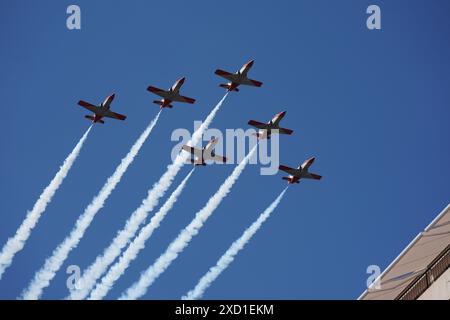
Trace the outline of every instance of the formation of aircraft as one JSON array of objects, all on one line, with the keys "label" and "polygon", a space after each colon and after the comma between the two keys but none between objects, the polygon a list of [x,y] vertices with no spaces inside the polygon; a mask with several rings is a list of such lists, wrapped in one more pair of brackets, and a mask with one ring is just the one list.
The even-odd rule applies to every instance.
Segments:
[{"label": "formation of aircraft", "polygon": [[292,168],[287,166],[281,165],[280,164],[279,169],[289,174],[289,176],[281,178],[284,180],[288,180],[288,184],[299,183],[300,178],[301,179],[309,179],[320,180],[322,177],[319,175],[314,173],[310,173],[309,171],[309,167],[311,166],[315,159],[313,156],[312,158],[305,160],[301,165],[296,168]]},{"label": "formation of aircraft", "polygon": [[218,86],[225,88],[228,92],[234,91],[239,92],[238,85],[246,85],[260,87],[262,86],[262,82],[255,80],[250,79],[246,76],[251,67],[253,66],[254,60],[251,60],[242,66],[241,69],[234,73],[232,73],[219,69],[215,70],[215,74],[220,76],[231,82],[225,84],[221,84]]},{"label": "formation of aircraft", "polygon": [[293,130],[285,128],[281,128],[279,125],[280,121],[282,120],[286,113],[286,111],[282,111],[284,112],[277,113],[268,123],[264,123],[253,120],[249,120],[248,124],[261,130],[255,135],[260,139],[266,139],[264,138],[270,139],[273,130],[278,130],[278,133],[281,134],[291,135],[293,132]]},{"label": "formation of aircraft", "polygon": [[77,104],[89,110],[95,114],[93,115],[87,115],[84,117],[92,121],[94,123],[104,123],[104,120],[101,119],[105,117],[121,120],[125,120],[127,116],[110,111],[110,106],[116,94],[112,94],[105,99],[100,105],[96,106],[85,101],[81,100]]},{"label": "formation of aircraft", "polygon": [[[250,60],[239,69],[236,73],[231,73],[218,68],[214,73],[230,81],[225,84],[220,84],[220,87],[227,89],[228,92],[235,91],[239,91],[238,87],[241,85],[246,85],[258,87],[262,87],[262,82],[248,78],[247,74],[253,65],[255,60]],[[159,105],[161,109],[166,108],[172,108],[172,102],[195,103],[195,99],[180,95],[180,90],[185,81],[185,76],[176,81],[172,87],[167,90],[160,89],[150,85],[147,90],[163,98],[152,102]],[[227,163],[227,158],[221,155],[215,154],[215,148],[219,138],[212,138],[204,148],[197,148],[186,145],[182,145],[182,150],[189,152],[192,156],[190,162],[196,166],[205,166],[208,160],[218,161],[223,163]],[[93,112],[93,115],[86,115],[85,117],[95,123],[104,123],[103,117],[106,117],[121,120],[125,120],[126,116],[118,113],[112,112],[110,106],[116,94],[112,94],[105,99],[101,104],[97,106],[81,100],[77,103],[81,106]],[[269,122],[264,123],[254,120],[248,121],[248,124],[259,129],[256,135],[258,139],[270,139],[274,131],[280,134],[291,135],[294,130],[280,127],[279,124],[286,114],[286,110],[276,114]],[[306,160],[303,164],[296,168],[280,165],[278,169],[287,172],[289,176],[281,178],[289,184],[299,183],[301,179],[310,179],[319,180],[323,177],[319,175],[308,171],[315,159],[314,157]]]},{"label": "formation of aircraft", "polygon": [[226,164],[227,158],[223,156],[215,154],[215,147],[218,142],[218,138],[212,138],[205,147],[200,149],[186,145],[182,145],[182,150],[189,152],[192,156],[191,163],[197,166],[200,165],[205,166],[207,160],[219,161]]},{"label": "formation of aircraft", "polygon": [[153,86],[148,86],[147,90],[156,94],[163,98],[160,100],[154,100],[153,103],[160,105],[160,108],[172,108],[171,102],[182,102],[191,104],[195,103],[195,99],[183,96],[179,94],[180,89],[184,83],[186,77],[183,77],[175,82],[173,86],[167,90],[160,89]]}]

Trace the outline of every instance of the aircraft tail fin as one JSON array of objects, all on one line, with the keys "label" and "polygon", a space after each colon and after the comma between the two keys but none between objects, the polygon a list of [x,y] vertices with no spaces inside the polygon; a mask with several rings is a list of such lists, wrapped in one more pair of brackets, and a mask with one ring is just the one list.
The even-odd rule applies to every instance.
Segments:
[{"label": "aircraft tail fin", "polygon": [[158,105],[160,105],[161,110],[163,108],[173,108],[173,105],[169,104],[164,104],[163,101],[159,100],[155,100],[152,102]]},{"label": "aircraft tail fin", "polygon": [[230,88],[232,87],[228,84],[220,84],[219,86],[228,90],[229,91],[234,91],[239,92],[239,89],[237,88]]},{"label": "aircraft tail fin", "polygon": [[193,159],[190,159],[191,163],[195,166],[200,166],[198,165],[206,166],[206,163],[204,162],[197,161]]},{"label": "aircraft tail fin", "polygon": [[258,133],[252,133],[252,135],[256,136],[258,140],[265,138],[264,137],[261,133],[257,132]]},{"label": "aircraft tail fin", "polygon": [[282,177],[282,179],[287,181],[289,185],[290,184],[297,183],[297,184],[300,183],[300,180],[298,180],[294,181],[292,178],[288,177]]},{"label": "aircraft tail fin", "polygon": [[85,118],[91,120],[93,122],[97,122],[102,124],[106,123],[102,120],[99,120],[95,121],[95,117],[90,115],[86,115]]}]

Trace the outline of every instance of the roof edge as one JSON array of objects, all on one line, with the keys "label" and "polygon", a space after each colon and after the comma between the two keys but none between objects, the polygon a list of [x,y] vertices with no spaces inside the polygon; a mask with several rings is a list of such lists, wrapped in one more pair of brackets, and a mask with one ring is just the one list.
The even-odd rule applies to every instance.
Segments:
[{"label": "roof edge", "polygon": [[[406,253],[421,237],[423,233],[423,232],[427,232],[433,225],[435,223],[448,211],[450,210],[450,203],[431,221],[423,231],[419,232],[416,236],[401,252],[388,266],[372,284],[373,285],[374,284],[382,278],[386,273],[392,269],[392,268]],[[368,293],[368,289],[370,288],[369,286],[356,300],[360,300],[365,297]]]}]

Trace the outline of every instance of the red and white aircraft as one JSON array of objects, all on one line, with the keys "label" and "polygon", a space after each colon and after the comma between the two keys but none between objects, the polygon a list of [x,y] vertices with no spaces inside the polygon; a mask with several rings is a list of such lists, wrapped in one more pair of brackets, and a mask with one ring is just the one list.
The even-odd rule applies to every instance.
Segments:
[{"label": "red and white aircraft", "polygon": [[153,103],[160,105],[161,109],[166,107],[170,108],[174,107],[171,104],[173,101],[193,104],[196,100],[179,94],[180,89],[183,84],[185,80],[185,76],[175,82],[173,86],[170,89],[166,90],[161,89],[151,86],[148,87],[147,90],[156,94],[164,99],[158,100],[154,100]]},{"label": "red and white aircraft", "polygon": [[270,139],[272,132],[272,130],[278,130],[279,135],[280,134],[284,134],[291,135],[293,132],[293,130],[285,128],[280,128],[279,125],[280,121],[282,120],[286,113],[286,111],[278,113],[266,124],[267,123],[263,123],[253,120],[249,120],[248,124],[255,127],[259,129],[262,129],[255,135],[260,139],[266,139],[264,138]]},{"label": "red and white aircraft", "polygon": [[95,115],[87,115],[84,117],[92,121],[94,123],[105,123],[102,119],[104,117],[112,118],[120,120],[125,120],[127,116],[110,111],[110,105],[114,98],[116,94],[112,94],[105,99],[100,105],[96,106],[82,100],[80,100],[77,104],[93,112]]},{"label": "red and white aircraft", "polygon": [[322,176],[312,173],[311,174],[308,170],[310,166],[311,166],[315,159],[316,158],[312,157],[304,162],[302,165],[297,168],[292,168],[282,165],[279,166],[279,169],[284,171],[288,173],[289,175],[288,177],[284,177],[281,179],[287,180],[288,184],[299,183],[300,178],[301,179],[312,179],[319,180],[323,177]]},{"label": "red and white aircraft", "polygon": [[191,158],[191,163],[197,166],[200,165],[206,166],[206,160],[213,160],[222,162],[226,163],[227,159],[226,157],[215,154],[214,148],[218,142],[218,138],[212,138],[205,147],[201,149],[185,145],[182,146],[182,150],[189,152],[193,156],[197,158],[195,159]]},{"label": "red and white aircraft", "polygon": [[247,85],[252,86],[261,87],[262,82],[250,79],[247,76],[247,74],[254,62],[253,59],[242,66],[242,68],[235,73],[231,73],[218,69],[214,73],[230,81],[229,83],[223,84],[218,85],[230,91],[239,91],[238,86],[241,85]]}]

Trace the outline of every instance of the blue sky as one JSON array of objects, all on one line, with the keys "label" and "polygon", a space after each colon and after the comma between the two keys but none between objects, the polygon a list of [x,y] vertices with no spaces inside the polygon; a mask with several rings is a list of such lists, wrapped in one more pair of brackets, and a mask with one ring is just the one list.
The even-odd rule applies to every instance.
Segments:
[{"label": "blue sky", "polygon": [[[211,126],[219,129],[246,128],[249,118],[264,121],[277,112],[288,110],[282,125],[295,130],[294,135],[281,137],[281,163],[294,167],[310,156],[318,157],[312,169],[325,177],[320,181],[305,181],[290,188],[278,209],[229,267],[205,293],[207,299],[354,299],[365,289],[367,265],[376,264],[384,269],[416,235],[448,204],[450,167],[449,138],[450,65],[449,22],[450,3],[443,1],[313,1],[210,1],[155,3],[148,1],[77,1],[82,13],[82,30],[69,31],[66,27],[68,1],[1,1],[0,6],[0,91],[3,122],[0,131],[1,162],[0,169],[0,246],[11,236],[89,124],[77,102],[80,98],[95,103],[115,91],[114,111],[129,115],[125,122],[111,120],[94,128],[72,169],[24,247],[0,281],[0,298],[17,298],[53,250],[72,228],[73,224],[159,109],[151,102],[156,98],[144,89],[150,84],[165,88],[184,75],[187,79],[182,92],[197,99],[196,105],[176,104],[172,110],[165,110],[143,149],[50,286],[45,290],[43,299],[59,299],[67,295],[65,268],[76,263],[84,270],[105,247],[170,163],[171,133],[176,128],[192,129],[194,120],[203,120],[224,93],[214,69],[236,70],[249,59],[256,59],[250,77],[265,82],[262,88],[243,87],[240,93],[232,93]],[[285,188],[280,175],[260,176],[258,165],[248,166],[228,196],[183,253],[151,287],[145,299],[177,299],[187,292],[240,234]],[[160,254],[233,170],[233,165],[204,167],[197,169],[178,202],[107,298],[117,298]],[[382,9],[382,31],[369,31],[366,27],[366,6],[377,3]],[[169,193],[189,171],[188,165],[182,169]]]}]

